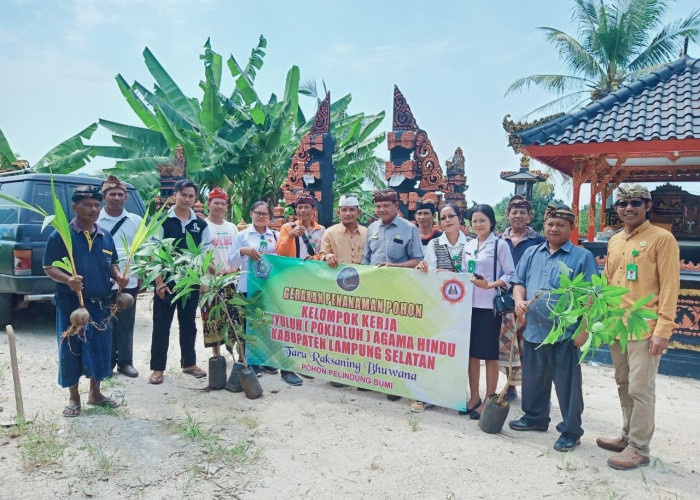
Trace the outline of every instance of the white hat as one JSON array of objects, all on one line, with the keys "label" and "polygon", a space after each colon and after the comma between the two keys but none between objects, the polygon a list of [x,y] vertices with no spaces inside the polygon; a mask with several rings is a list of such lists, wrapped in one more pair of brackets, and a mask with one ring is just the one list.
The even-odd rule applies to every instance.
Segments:
[{"label": "white hat", "polygon": [[341,207],[359,207],[359,203],[357,197],[352,195],[347,196],[343,195],[341,195],[338,206]]}]

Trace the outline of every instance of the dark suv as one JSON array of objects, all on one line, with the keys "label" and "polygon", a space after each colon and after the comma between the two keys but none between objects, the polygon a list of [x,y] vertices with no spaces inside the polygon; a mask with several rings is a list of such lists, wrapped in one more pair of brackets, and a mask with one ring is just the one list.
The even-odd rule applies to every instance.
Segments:
[{"label": "dark suv", "polygon": [[[43,217],[35,212],[20,208],[0,199],[0,327],[10,323],[15,308],[26,306],[30,301],[51,300],[55,291],[55,283],[45,275],[42,264],[46,241],[53,230],[50,225],[41,231]],[[53,214],[50,174],[31,173],[27,170],[0,174],[0,192],[21,200],[33,206],[39,206]],[[74,217],[70,200],[74,187],[81,185],[101,185],[104,179],[80,175],[53,175],[56,194],[59,198],[69,220]],[[127,184],[128,196],[125,207],[127,211],[141,215],[145,214],[145,206],[139,194],[132,185]]]}]

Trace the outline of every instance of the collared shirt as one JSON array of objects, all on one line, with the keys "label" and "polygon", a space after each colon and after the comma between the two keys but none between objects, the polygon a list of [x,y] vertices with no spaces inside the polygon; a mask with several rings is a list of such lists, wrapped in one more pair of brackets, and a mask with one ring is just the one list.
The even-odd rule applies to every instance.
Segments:
[{"label": "collared shirt", "polygon": [[366,242],[367,228],[359,224],[355,230],[351,231],[341,223],[339,223],[328,228],[324,234],[321,243],[320,260],[325,260],[327,255],[331,254],[335,255],[339,262],[344,263],[360,264],[362,261],[364,248]]},{"label": "collared shirt", "polygon": [[214,254],[213,261],[217,269],[232,270],[229,266],[228,261],[229,255],[235,238],[238,233],[237,227],[232,223],[224,220],[222,224],[216,224],[207,218],[208,225],[211,236],[211,243]]},{"label": "collared shirt", "polygon": [[[161,233],[163,238],[168,238],[183,239],[186,237],[185,233],[189,230],[188,226],[195,231],[199,231],[200,230],[196,227],[198,218],[193,209],[190,209],[190,214],[188,220],[184,222],[176,215],[174,207],[167,212],[167,218],[172,219],[176,219],[180,222],[181,230],[179,234],[175,234],[167,233],[161,226]],[[208,225],[202,230],[201,239],[201,243],[204,250],[208,250],[211,246],[211,237]],[[180,243],[184,246],[184,242]]]},{"label": "collared shirt", "polygon": [[[110,232],[122,218],[126,218],[119,228],[117,232],[112,236],[118,253],[120,267],[123,271],[128,253],[123,241],[125,235],[128,245],[131,245],[134,237],[141,223],[142,218],[123,209],[119,215],[115,216],[109,215],[103,206],[97,222],[105,231]],[[129,282],[126,288],[136,288],[138,284],[138,277],[130,271],[129,276]],[[115,284],[113,289],[118,289],[118,285]]]},{"label": "collared shirt", "polygon": [[248,270],[249,257],[244,255],[242,256],[240,252],[242,248],[247,247],[253,248],[259,252],[271,255],[276,255],[276,248],[279,237],[278,233],[266,226],[264,234],[258,233],[254,226],[250,226],[239,232],[234,239],[228,258],[228,262],[231,269],[240,269],[242,274],[239,280],[237,290],[242,293],[247,292],[247,278],[246,274]]},{"label": "collared shirt", "polygon": [[[118,254],[111,235],[95,224],[97,230],[91,234],[79,227],[77,220],[73,219],[70,224],[70,229],[74,260],[77,274],[83,277],[83,297],[88,298],[103,298],[111,296],[111,278],[109,273],[112,265],[118,263]],[[68,252],[59,233],[54,230],[47,241],[43,261],[43,268],[52,267],[54,261],[62,261],[64,257],[68,257]],[[56,282],[56,293],[76,296],[74,291],[66,284]]]},{"label": "collared shirt", "polygon": [[[668,339],[676,327],[676,311],[678,295],[680,290],[680,252],[678,243],[669,231],[652,225],[649,221],[645,221],[627,237],[624,230],[616,234],[610,239],[607,249],[607,258],[604,272],[610,285],[626,287],[630,292],[622,296],[621,307],[629,308],[639,299],[653,293],[655,297],[644,307],[658,313],[659,319],[649,321],[650,332],[643,337],[648,338],[652,335]],[[627,280],[627,266],[633,263],[637,266],[637,280]],[[637,255],[632,255],[635,250]]]},{"label": "collared shirt", "polygon": [[[583,272],[586,281],[590,281],[592,275],[598,274],[598,267],[592,254],[589,250],[573,245],[569,240],[552,255],[549,250],[548,242],[546,241],[526,250],[517,267],[512,283],[524,286],[526,290],[526,300],[531,300],[538,291],[559,288],[559,275],[561,271],[558,262],[563,262],[569,269],[569,278],[573,278]],[[526,328],[524,332],[524,337],[528,342],[541,343],[549,334],[553,325],[553,320],[549,318],[551,308],[555,306],[559,296],[545,293],[530,305],[526,317]],[[565,338],[570,338],[578,325],[574,325],[567,330]]]},{"label": "collared shirt", "polygon": [[[457,243],[453,246],[449,241],[446,234],[442,234],[435,240],[439,246],[446,246],[450,257],[454,258],[456,255],[461,266],[462,261],[462,254],[464,246],[472,238],[468,238],[460,229]],[[428,265],[429,269],[434,272],[437,268],[437,259],[433,242],[425,246],[424,260]],[[451,268],[447,268],[447,270],[454,270]]]},{"label": "collared shirt", "polygon": [[[288,236],[291,230],[301,224],[299,220],[294,222],[285,224],[281,227],[279,235],[279,241],[277,245],[277,254],[279,255],[304,259],[309,255],[307,247],[301,236],[295,239]],[[318,260],[318,255],[320,250],[322,238],[325,231],[324,227],[319,225],[316,221],[312,221],[313,225],[311,230],[304,228],[305,235],[314,251],[314,259]]]},{"label": "collared shirt", "polygon": [[378,265],[383,262],[387,262],[395,264],[403,263],[413,259],[418,260],[423,260],[423,250],[418,227],[397,215],[388,225],[384,225],[381,219],[372,223],[368,228],[362,264]]},{"label": "collared shirt", "polygon": [[[468,272],[470,259],[475,261],[475,271],[480,274],[490,283],[502,279],[508,287],[514,274],[514,267],[509,248],[506,244],[499,244],[500,240],[492,231],[479,248],[478,238],[468,241],[465,245],[463,251],[462,272]],[[478,308],[493,309],[493,300],[497,294],[497,289],[483,289],[474,285],[472,306]],[[498,246],[497,256],[498,262],[497,269],[494,269],[494,252],[496,243]]]},{"label": "collared shirt", "polygon": [[511,227],[508,227],[500,237],[508,243],[515,266],[516,268],[526,249],[532,246],[542,243],[546,240],[544,236],[537,232],[529,226],[527,226],[525,236],[521,239],[517,245],[514,246],[511,235]]}]

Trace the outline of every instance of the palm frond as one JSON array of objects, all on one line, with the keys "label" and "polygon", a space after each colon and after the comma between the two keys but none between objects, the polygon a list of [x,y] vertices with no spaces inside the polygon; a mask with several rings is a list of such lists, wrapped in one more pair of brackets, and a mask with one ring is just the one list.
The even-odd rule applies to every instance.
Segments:
[{"label": "palm frond", "polygon": [[559,94],[581,88],[585,86],[592,86],[593,84],[589,79],[573,76],[565,75],[540,74],[536,75],[532,75],[517,80],[510,85],[506,91],[505,96],[517,92],[528,89],[532,86],[538,87]]},{"label": "palm frond", "polygon": [[541,27],[537,29],[545,32],[546,39],[557,47],[560,55],[574,72],[578,73],[590,78],[605,74],[605,72],[600,66],[589,50],[585,47],[576,39],[564,32],[555,28],[545,27]]}]

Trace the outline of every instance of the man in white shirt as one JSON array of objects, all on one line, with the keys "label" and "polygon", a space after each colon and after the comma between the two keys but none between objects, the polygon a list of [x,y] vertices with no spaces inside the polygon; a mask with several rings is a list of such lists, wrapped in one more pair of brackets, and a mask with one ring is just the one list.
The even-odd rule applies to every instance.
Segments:
[{"label": "man in white shirt", "polygon": [[[232,223],[223,219],[228,207],[228,196],[220,187],[216,187],[208,194],[208,202],[209,214],[207,218],[208,226],[211,238],[211,247],[214,252],[213,262],[216,267],[216,271],[218,275],[228,274],[237,270],[228,264],[228,257],[239,229]],[[225,341],[221,334],[223,318],[209,320],[209,312],[207,306],[201,307],[204,336],[204,346],[212,348],[213,357],[220,357],[220,347]],[[229,306],[229,313],[234,319],[238,316],[235,307]],[[235,293],[235,288],[231,285],[230,290],[226,290],[225,295],[232,297]],[[227,347],[232,350],[232,342],[228,341]]]},{"label": "man in white shirt", "polygon": [[[142,220],[140,216],[127,212],[124,208],[128,195],[126,185],[114,175],[110,175],[104,182],[101,189],[105,204],[100,213],[97,223],[104,230],[110,232],[116,246],[122,270],[128,253],[127,247],[124,246],[123,236],[130,246]],[[135,298],[132,306],[126,309],[119,309],[115,316],[113,324],[111,355],[112,370],[116,366],[119,373],[133,378],[138,376],[138,372],[133,365],[133,333],[135,320],[136,300],[140,285],[136,276],[130,272],[128,286],[121,292],[130,294]],[[115,295],[118,288],[116,283],[113,288]]]}]

